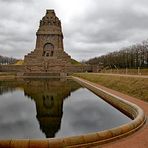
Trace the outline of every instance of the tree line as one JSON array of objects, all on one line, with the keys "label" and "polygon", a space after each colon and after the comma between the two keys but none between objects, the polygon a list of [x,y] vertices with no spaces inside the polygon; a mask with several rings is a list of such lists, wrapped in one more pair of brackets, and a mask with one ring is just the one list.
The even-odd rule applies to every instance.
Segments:
[{"label": "tree line", "polygon": [[85,62],[85,63],[93,65],[97,65],[108,68],[117,68],[115,69],[122,68],[148,68],[148,40],[146,40],[141,43],[137,44],[127,47],[122,48],[121,50],[109,53],[105,55],[99,56],[101,57],[96,57]]},{"label": "tree line", "polygon": [[17,59],[11,57],[1,56],[0,54],[0,65],[2,65],[13,64],[17,62]]}]

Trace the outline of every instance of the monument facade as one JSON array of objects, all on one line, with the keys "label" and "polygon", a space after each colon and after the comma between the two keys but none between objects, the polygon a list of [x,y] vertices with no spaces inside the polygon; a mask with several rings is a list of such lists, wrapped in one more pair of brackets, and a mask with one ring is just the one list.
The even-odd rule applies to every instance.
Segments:
[{"label": "monument facade", "polygon": [[0,71],[5,72],[16,72],[18,76],[65,76],[72,73],[78,72],[95,71],[92,69],[94,69],[91,65],[81,64],[73,64],[71,57],[64,51],[63,40],[63,35],[62,31],[61,22],[54,12],[54,10],[46,10],[46,15],[40,21],[39,29],[37,30],[36,37],[37,35],[35,49],[30,53],[24,57],[24,63],[21,65],[0,65]]},{"label": "monument facade", "polygon": [[61,26],[61,22],[56,15],[54,11],[55,10],[47,10],[45,15],[40,22],[39,28],[36,34],[37,35],[36,44],[35,50],[25,56],[24,61],[25,68],[25,72],[30,73],[61,73],[66,71],[64,66],[71,65],[71,57],[64,51],[63,40],[63,35]]}]

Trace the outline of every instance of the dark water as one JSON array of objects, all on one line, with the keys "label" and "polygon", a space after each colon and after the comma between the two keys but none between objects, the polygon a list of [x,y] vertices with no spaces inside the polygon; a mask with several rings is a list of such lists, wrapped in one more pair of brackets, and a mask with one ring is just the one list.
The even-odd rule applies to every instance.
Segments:
[{"label": "dark water", "polygon": [[72,80],[58,79],[45,79],[41,80],[37,79],[22,79],[15,81],[11,80],[7,81],[0,81],[0,139],[21,138],[33,138],[60,137],[76,135],[103,130],[118,126],[122,124],[126,123],[130,121],[130,119],[113,107],[104,101],[87,89],[82,87],[78,84]]}]

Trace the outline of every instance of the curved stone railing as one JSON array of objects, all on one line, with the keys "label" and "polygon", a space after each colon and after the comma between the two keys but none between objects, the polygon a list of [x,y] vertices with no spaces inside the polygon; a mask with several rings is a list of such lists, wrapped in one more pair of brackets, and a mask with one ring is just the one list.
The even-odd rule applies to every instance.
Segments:
[{"label": "curved stone railing", "polygon": [[36,148],[34,147],[41,148],[46,148],[50,147],[53,148],[57,148],[70,147],[68,148],[89,147],[96,146],[102,144],[121,138],[130,134],[138,130],[144,124],[146,119],[144,113],[142,109],[136,105],[132,103],[122,99],[117,96],[116,96],[97,87],[92,83],[82,79],[75,77],[73,77],[73,79],[82,85],[86,87],[92,91],[96,94],[102,97],[103,99],[111,104],[123,112],[128,116],[133,119],[132,121],[126,124],[124,124],[118,127],[103,131],[99,132],[93,133],[77,136],[61,138],[54,138],[42,140],[42,139],[35,140],[31,139],[21,140],[0,140],[0,147],[6,148],[10,147],[13,148],[18,147],[29,148]]}]

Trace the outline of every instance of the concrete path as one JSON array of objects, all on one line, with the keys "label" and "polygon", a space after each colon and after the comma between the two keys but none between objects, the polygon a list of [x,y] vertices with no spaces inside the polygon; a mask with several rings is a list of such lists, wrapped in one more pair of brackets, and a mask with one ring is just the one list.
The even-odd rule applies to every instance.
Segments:
[{"label": "concrete path", "polygon": [[[101,148],[99,147],[104,148],[148,148],[148,122],[146,122],[146,124],[139,130],[133,134],[128,136],[128,137],[123,138],[107,144],[100,146],[97,147]],[[119,92],[105,87],[94,83],[90,82],[91,83],[98,87],[118,96],[124,99],[134,103],[136,104],[143,109],[146,115],[146,118],[148,118],[148,102],[145,102],[141,100],[135,98],[124,94]]]},{"label": "concrete path", "polygon": [[123,74],[119,74],[105,73],[90,73],[92,74],[105,75],[118,76],[132,77],[139,78],[148,78],[148,75],[133,75]]}]

